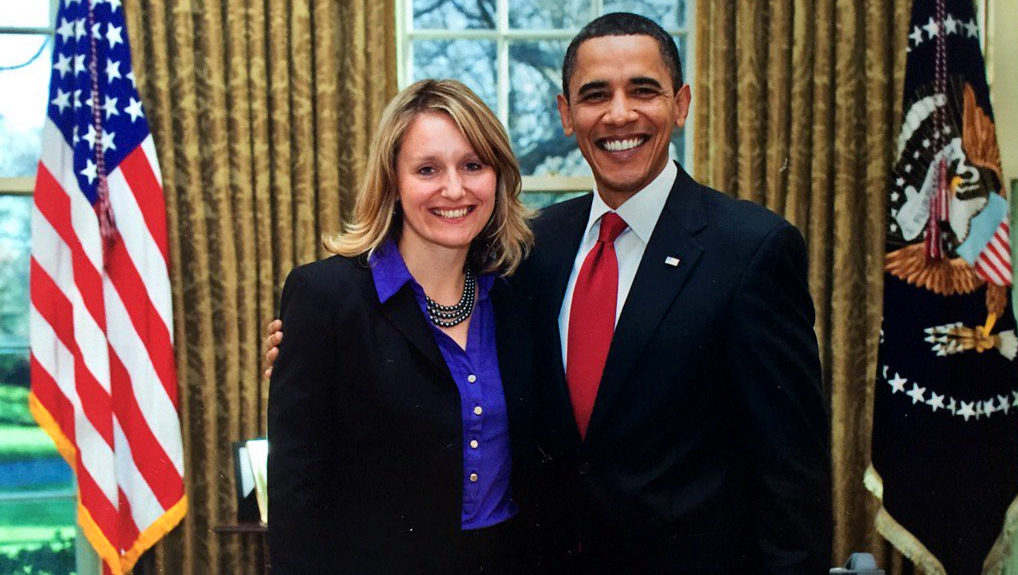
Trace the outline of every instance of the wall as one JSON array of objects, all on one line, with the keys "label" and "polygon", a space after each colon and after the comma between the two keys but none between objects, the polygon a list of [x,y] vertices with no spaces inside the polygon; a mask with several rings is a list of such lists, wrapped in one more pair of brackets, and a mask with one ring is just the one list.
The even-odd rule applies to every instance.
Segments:
[{"label": "wall", "polygon": [[990,58],[988,71],[991,81],[991,98],[996,121],[996,130],[1001,153],[1006,187],[1010,195],[1010,181],[1018,176],[1018,96],[1018,43],[1013,30],[1018,18],[1018,0],[990,0],[990,31],[988,51]]}]

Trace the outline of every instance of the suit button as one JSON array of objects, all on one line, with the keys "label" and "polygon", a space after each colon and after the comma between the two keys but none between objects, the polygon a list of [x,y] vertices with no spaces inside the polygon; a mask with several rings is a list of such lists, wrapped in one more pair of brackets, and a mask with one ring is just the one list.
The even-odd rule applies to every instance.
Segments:
[{"label": "suit button", "polygon": [[581,461],[578,466],[578,471],[580,475],[587,475],[590,471],[591,466],[589,461]]}]

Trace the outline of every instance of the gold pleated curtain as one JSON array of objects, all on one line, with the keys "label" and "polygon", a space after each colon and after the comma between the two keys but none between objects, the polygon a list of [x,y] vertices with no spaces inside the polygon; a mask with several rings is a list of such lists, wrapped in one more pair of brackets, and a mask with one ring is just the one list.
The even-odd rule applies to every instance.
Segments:
[{"label": "gold pleated curtain", "polygon": [[136,76],[158,152],[167,200],[179,394],[190,508],[184,522],[144,558],[135,572],[212,575],[261,572],[262,550],[258,536],[218,534],[212,528],[236,521],[231,441],[264,435],[268,385],[260,375],[262,327],[275,315],[281,281],[293,266],[322,257],[321,233],[336,231],[350,209],[375,124],[386,102],[395,92],[395,12],[391,1],[357,0],[124,0]]},{"label": "gold pleated curtain", "polygon": [[789,219],[803,232],[810,250],[810,288],[817,308],[817,330],[831,415],[835,538],[833,543],[834,561],[843,562],[851,551],[871,551],[889,574],[912,569],[874,531],[875,502],[863,487],[862,477],[869,460],[876,356],[882,310],[882,274],[886,199],[894,144],[900,124],[902,87],[911,2],[904,0],[745,0],[734,2],[702,0],[697,3],[696,41],[697,73],[694,91],[694,171],[699,179],[729,193],[764,204]]}]

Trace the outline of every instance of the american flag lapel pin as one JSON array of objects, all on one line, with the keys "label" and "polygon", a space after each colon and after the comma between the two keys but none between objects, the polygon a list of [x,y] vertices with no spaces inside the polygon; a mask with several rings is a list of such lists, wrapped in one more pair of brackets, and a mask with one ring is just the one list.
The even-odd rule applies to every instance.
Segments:
[{"label": "american flag lapel pin", "polygon": [[681,261],[679,257],[669,256],[665,258],[664,263],[669,266],[673,267],[677,267]]}]

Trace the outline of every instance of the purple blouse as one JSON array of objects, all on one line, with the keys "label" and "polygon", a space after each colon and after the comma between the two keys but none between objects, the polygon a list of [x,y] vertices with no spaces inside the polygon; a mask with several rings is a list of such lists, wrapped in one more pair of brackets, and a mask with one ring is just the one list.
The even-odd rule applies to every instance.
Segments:
[{"label": "purple blouse", "polygon": [[[463,530],[483,528],[505,521],[515,515],[518,510],[512,498],[510,484],[511,460],[508,415],[499,368],[495,338],[495,316],[489,293],[495,279],[494,274],[484,274],[477,277],[477,303],[470,318],[466,349],[462,349],[454,340],[429,322],[435,340],[459,391],[463,424],[463,494],[461,524]],[[390,240],[377,249],[371,259],[371,269],[379,300],[384,303],[401,289],[408,282],[422,312],[427,318],[424,291],[410,273],[394,242]]]}]

